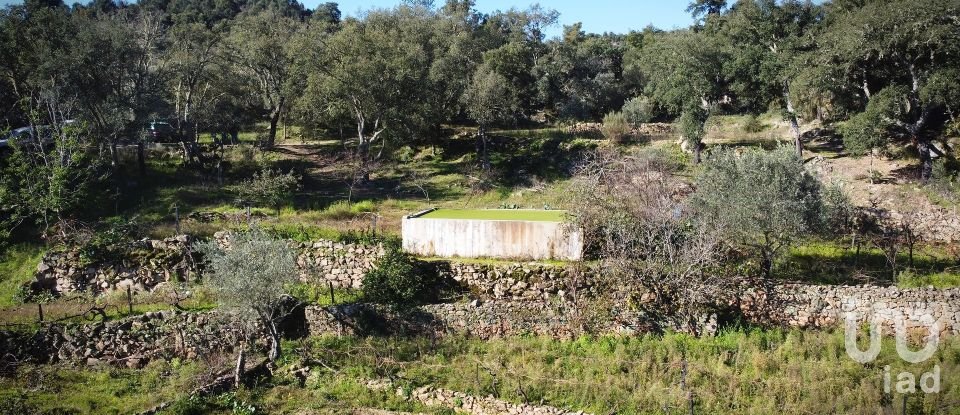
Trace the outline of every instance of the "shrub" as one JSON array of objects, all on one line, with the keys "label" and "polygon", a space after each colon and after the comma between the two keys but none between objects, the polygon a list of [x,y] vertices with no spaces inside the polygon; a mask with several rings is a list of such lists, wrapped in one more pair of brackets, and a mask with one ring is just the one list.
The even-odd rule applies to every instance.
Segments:
[{"label": "shrub", "polygon": [[827,214],[836,210],[826,207],[821,182],[803,167],[801,160],[793,149],[785,146],[769,152],[761,149],[746,149],[741,153],[731,149],[723,149],[713,152],[704,164],[704,169],[697,180],[697,187],[692,203],[700,219],[724,229],[728,239],[744,248],[758,251],[762,273],[769,277],[775,257],[795,239],[810,233],[823,231],[829,220]]},{"label": "shrub", "polygon": [[622,108],[622,112],[627,121],[634,127],[639,127],[641,124],[650,122],[653,118],[653,102],[647,97],[640,96],[627,101]]},{"label": "shrub", "polygon": [[239,185],[237,189],[239,204],[247,206],[252,205],[275,207],[279,216],[282,205],[291,201],[295,191],[299,189],[301,178],[292,171],[284,174],[278,170],[264,169]]},{"label": "shrub", "polygon": [[631,134],[631,129],[624,114],[620,112],[611,112],[604,117],[601,130],[605,138],[609,139],[612,143],[621,143]]},{"label": "shrub", "polygon": [[746,116],[742,126],[743,131],[747,133],[758,133],[762,131],[766,128],[766,125],[761,122],[757,116],[753,114],[750,114]]},{"label": "shrub", "polygon": [[950,200],[957,200],[960,196],[960,183],[958,183],[956,171],[951,166],[949,161],[941,158],[934,161],[930,182],[930,187],[940,195]]},{"label": "shrub", "polygon": [[397,309],[403,310],[427,303],[435,299],[439,284],[439,279],[435,270],[430,269],[428,264],[418,261],[412,256],[403,252],[396,246],[387,247],[385,255],[378,260],[373,268],[364,275],[363,286],[363,292],[365,300],[370,302],[388,305]]}]

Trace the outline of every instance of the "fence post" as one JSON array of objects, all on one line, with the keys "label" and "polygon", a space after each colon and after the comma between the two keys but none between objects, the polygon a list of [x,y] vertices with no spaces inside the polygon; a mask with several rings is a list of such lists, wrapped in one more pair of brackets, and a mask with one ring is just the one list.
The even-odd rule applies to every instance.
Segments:
[{"label": "fence post", "polygon": [[38,314],[39,322],[43,322],[44,320],[44,316],[43,312],[42,303],[38,302],[37,304],[38,310]]},{"label": "fence post", "polygon": [[131,286],[127,285],[127,294],[128,310],[128,314],[132,315],[133,313],[132,295],[132,291]]},{"label": "fence post", "polygon": [[330,296],[331,305],[334,305],[335,303],[335,297],[334,290],[333,286],[332,281],[328,281],[329,292]]},{"label": "fence post", "polygon": [[174,206],[175,226],[176,235],[179,235],[181,231],[180,222],[179,207],[176,203]]}]

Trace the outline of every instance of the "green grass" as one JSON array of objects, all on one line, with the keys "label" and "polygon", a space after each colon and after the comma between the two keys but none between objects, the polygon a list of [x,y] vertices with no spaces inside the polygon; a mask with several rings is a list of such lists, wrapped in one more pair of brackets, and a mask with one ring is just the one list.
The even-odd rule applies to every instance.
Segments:
[{"label": "green grass", "polygon": [[775,276],[780,278],[814,283],[835,284],[866,283],[886,283],[895,282],[903,288],[932,285],[942,288],[960,286],[960,268],[956,258],[942,247],[933,245],[916,245],[912,265],[907,250],[903,249],[897,254],[897,280],[893,282],[893,276],[886,258],[881,250],[871,246],[863,246],[859,251],[847,244],[837,241],[811,241],[792,248],[778,264],[774,271]]},{"label": "green grass", "polygon": [[[171,310],[175,308],[163,292],[137,292],[132,295],[132,311],[127,302],[126,293],[117,291],[106,295],[96,296],[74,293],[44,304],[43,309],[45,321],[58,320],[77,323],[89,323],[93,321],[100,321],[100,317],[90,314],[85,315],[94,304],[103,307],[107,318],[112,320],[156,311]],[[22,329],[29,329],[38,323],[38,310],[36,304],[8,304],[0,307],[0,324],[20,325]],[[195,312],[208,311],[216,308],[217,302],[211,289],[202,285],[191,286],[193,296],[178,303],[183,310]]]},{"label": "green grass", "polygon": [[558,210],[529,210],[497,209],[439,209],[421,216],[421,218],[432,219],[456,219],[479,220],[514,221],[532,221],[555,222],[561,222],[565,220],[566,212]]},{"label": "green grass", "polygon": [[115,414],[126,414],[144,411],[162,402],[177,399],[199,385],[200,376],[206,366],[196,362],[185,363],[157,360],[141,370],[120,369],[103,367],[97,368],[77,368],[53,366],[24,366],[19,369],[16,378],[0,377],[0,413]]},{"label": "green grass", "polygon": [[897,285],[902,288],[915,288],[932,286],[936,288],[949,288],[960,287],[960,269],[955,268],[950,271],[924,275],[917,275],[910,271],[901,272],[898,279]]},{"label": "green grass", "polygon": [[[428,385],[480,396],[494,396],[509,402],[556,406],[568,410],[604,414],[686,413],[692,396],[695,414],[841,413],[860,414],[900,413],[904,394],[884,394],[883,367],[890,365],[894,378],[903,370],[918,378],[936,365],[940,370],[940,394],[909,393],[906,414],[960,413],[960,337],[942,338],[935,356],[920,364],[909,364],[899,358],[892,338],[885,338],[876,362],[859,364],[846,355],[842,332],[737,329],[721,332],[718,336],[699,338],[673,333],[632,337],[582,337],[571,341],[529,336],[484,340],[453,336],[443,338],[317,337],[284,343],[285,352],[272,379],[259,382],[255,387],[204,399],[187,399],[185,394],[218,369],[230,366],[231,356],[220,356],[212,362],[155,361],[142,370],[21,365],[15,377],[0,377],[0,413],[135,413],[169,400],[177,403],[165,413],[235,413],[235,407],[256,408],[256,413],[350,413],[360,407],[433,414],[452,413],[449,409],[426,407],[393,391],[374,391],[365,387],[366,380],[390,378],[404,395],[415,388]],[[305,365],[311,369],[302,387],[290,371]]]},{"label": "green grass", "polygon": [[937,364],[941,370],[941,394],[916,394],[910,395],[908,413],[933,413],[960,406],[960,338],[954,337],[942,341],[935,357],[921,364],[911,365],[898,358],[891,338],[886,339],[877,361],[865,366],[847,357],[842,332],[759,330],[731,330],[714,337],[697,338],[681,334],[589,338],[561,341],[540,337],[518,337],[485,341],[475,339],[447,338],[435,343],[432,339],[363,338],[314,338],[310,355],[342,373],[353,373],[363,377],[388,377],[398,380],[403,389],[431,385],[480,396],[492,395],[516,403],[547,404],[574,411],[627,414],[650,413],[686,413],[687,394],[680,386],[683,365],[687,366],[686,382],[694,400],[695,412],[704,414],[835,413],[871,414],[895,401],[899,405],[903,396],[883,394],[883,367],[890,364],[894,375],[906,369],[918,378]]},{"label": "green grass", "polygon": [[34,278],[34,274],[43,254],[44,250],[40,245],[30,244],[19,244],[9,248],[0,257],[0,308],[14,305],[14,295],[22,284],[28,282]]}]

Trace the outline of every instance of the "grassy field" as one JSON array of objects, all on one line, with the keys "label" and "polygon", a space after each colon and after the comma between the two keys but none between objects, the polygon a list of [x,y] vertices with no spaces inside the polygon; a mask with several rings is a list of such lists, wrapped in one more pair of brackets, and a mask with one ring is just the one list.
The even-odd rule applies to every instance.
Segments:
[{"label": "grassy field", "polygon": [[[651,335],[629,338],[603,337],[561,341],[538,337],[520,337],[487,341],[455,337],[435,341],[428,338],[389,338],[319,337],[285,343],[286,353],[274,378],[255,387],[205,399],[188,399],[184,392],[229,363],[229,355],[216,362],[153,362],[144,370],[99,368],[81,369],[23,366],[18,377],[0,379],[0,408],[18,408],[20,413],[129,413],[143,410],[164,401],[176,401],[167,414],[208,413],[349,413],[356,408],[374,408],[435,414],[452,413],[449,408],[428,408],[394,393],[368,390],[363,384],[370,379],[391,378],[402,392],[427,385],[520,403],[543,404],[598,414],[686,413],[691,400],[696,414],[844,413],[851,414],[901,413],[906,395],[906,414],[960,413],[960,338],[943,339],[935,356],[922,364],[908,364],[898,358],[891,338],[886,340],[876,362],[860,364],[846,356],[842,332],[824,332],[739,329],[727,331],[714,338],[696,338],[680,334]],[[894,376],[906,370],[918,378],[939,366],[941,393],[885,394],[883,372],[888,364]],[[312,368],[303,386],[289,373],[305,364]]]},{"label": "grassy field", "polygon": [[492,209],[438,209],[419,217],[427,219],[452,219],[483,220],[506,221],[532,221],[555,222],[561,222],[565,220],[566,212],[558,210]]}]

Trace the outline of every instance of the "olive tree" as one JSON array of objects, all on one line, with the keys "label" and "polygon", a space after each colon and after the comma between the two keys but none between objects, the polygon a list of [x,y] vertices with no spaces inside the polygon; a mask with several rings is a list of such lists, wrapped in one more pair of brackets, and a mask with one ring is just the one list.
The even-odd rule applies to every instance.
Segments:
[{"label": "olive tree", "polygon": [[[205,265],[204,276],[208,285],[213,289],[222,308],[238,317],[246,324],[248,330],[261,331],[270,338],[269,358],[275,361],[281,354],[281,335],[278,325],[292,310],[296,302],[288,293],[288,287],[298,281],[298,275],[295,269],[295,252],[286,241],[275,239],[258,228],[248,232],[233,234],[228,247],[221,246],[215,241],[197,243],[194,248],[203,255]],[[246,350],[241,346],[240,361]]]},{"label": "olive tree", "polygon": [[652,100],[644,96],[640,96],[631,99],[624,104],[622,111],[628,122],[634,127],[640,127],[642,124],[650,122],[654,117],[654,106]]},{"label": "olive tree", "polygon": [[701,222],[736,224],[725,228],[725,237],[732,243],[755,251],[760,257],[760,269],[769,278],[775,258],[797,238],[823,229],[823,225],[832,210],[824,198],[824,187],[818,179],[804,168],[797,153],[788,147],[781,147],[770,152],[759,149],[720,149],[711,153],[703,165],[703,170],[697,179],[697,188],[692,197],[692,204]]}]

